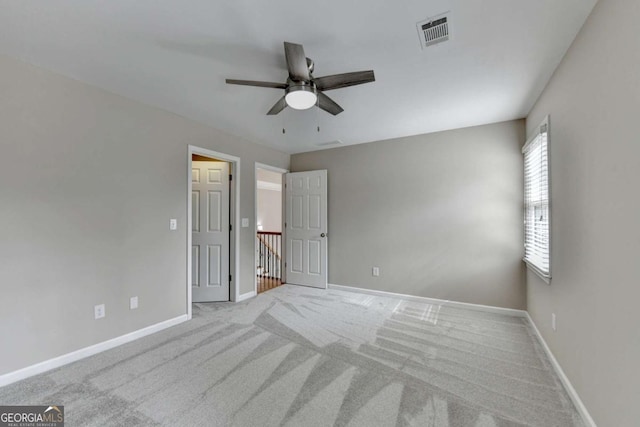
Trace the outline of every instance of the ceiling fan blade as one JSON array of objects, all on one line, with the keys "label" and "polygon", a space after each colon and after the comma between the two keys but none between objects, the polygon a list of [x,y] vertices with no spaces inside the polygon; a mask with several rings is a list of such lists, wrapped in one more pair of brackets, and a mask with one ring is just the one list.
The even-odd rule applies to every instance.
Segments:
[{"label": "ceiling fan blade", "polygon": [[367,71],[362,71],[331,75],[317,78],[314,79],[316,86],[319,90],[329,90],[342,88],[367,83],[375,81],[374,70],[369,70]]},{"label": "ceiling fan blade", "polygon": [[283,109],[287,107],[286,101],[284,96],[282,96],[267,113],[267,115],[275,115],[282,111]]},{"label": "ceiling fan blade", "polygon": [[318,100],[318,107],[328,112],[334,116],[344,111],[342,107],[341,107],[334,101],[326,95],[319,91],[317,92]]},{"label": "ceiling fan blade", "polygon": [[226,79],[226,84],[243,85],[249,86],[262,87],[280,89],[285,89],[289,86],[285,83],[278,83],[272,82],[256,81],[244,80]]},{"label": "ceiling fan blade", "polygon": [[310,77],[306,58],[303,47],[302,45],[288,42],[284,42],[285,55],[290,79],[296,81],[309,81]]}]

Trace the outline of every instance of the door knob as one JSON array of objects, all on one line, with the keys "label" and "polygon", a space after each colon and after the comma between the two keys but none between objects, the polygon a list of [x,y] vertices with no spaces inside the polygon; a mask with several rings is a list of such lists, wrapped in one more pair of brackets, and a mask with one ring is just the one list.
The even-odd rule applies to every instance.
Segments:
[{"label": "door knob", "polygon": [[323,238],[326,237],[327,234],[325,233],[321,233],[321,235],[319,235]]}]

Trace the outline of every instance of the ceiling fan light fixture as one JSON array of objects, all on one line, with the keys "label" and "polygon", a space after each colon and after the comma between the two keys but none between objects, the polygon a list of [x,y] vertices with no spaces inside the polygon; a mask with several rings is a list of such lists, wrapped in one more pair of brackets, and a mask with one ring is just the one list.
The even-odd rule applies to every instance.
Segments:
[{"label": "ceiling fan light fixture", "polygon": [[227,79],[225,83],[229,84],[281,89],[285,89],[285,95],[279,98],[266,115],[276,115],[283,111],[287,106],[297,110],[306,110],[314,106],[335,116],[341,113],[344,109],[324,93],[325,91],[373,82],[375,78],[373,70],[351,72],[317,77],[313,77],[314,61],[306,57],[302,45],[284,41],[284,46],[288,75],[286,83],[278,83],[262,81]]},{"label": "ceiling fan light fixture", "polygon": [[285,100],[288,106],[297,110],[306,110],[316,105],[317,101],[317,93],[316,95],[315,85],[302,84],[298,85],[292,85],[287,88],[285,96]]}]

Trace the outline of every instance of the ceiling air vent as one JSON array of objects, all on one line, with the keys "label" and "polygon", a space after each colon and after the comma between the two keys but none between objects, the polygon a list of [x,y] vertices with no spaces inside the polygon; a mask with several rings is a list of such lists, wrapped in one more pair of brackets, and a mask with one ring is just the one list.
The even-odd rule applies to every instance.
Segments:
[{"label": "ceiling air vent", "polygon": [[438,15],[417,23],[417,27],[421,44],[423,49],[429,46],[449,40],[450,36],[450,13],[446,11],[446,13]]},{"label": "ceiling air vent", "polygon": [[340,145],[344,143],[340,140],[334,140],[332,141],[320,142],[315,145],[323,147],[329,146],[338,145]]}]

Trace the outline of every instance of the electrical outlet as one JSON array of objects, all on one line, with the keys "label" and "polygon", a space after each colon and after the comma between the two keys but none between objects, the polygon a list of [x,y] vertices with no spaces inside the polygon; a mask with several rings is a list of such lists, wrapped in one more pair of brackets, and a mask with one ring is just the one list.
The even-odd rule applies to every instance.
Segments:
[{"label": "electrical outlet", "polygon": [[131,310],[139,308],[138,307],[138,297],[136,296],[130,298],[130,308]]},{"label": "electrical outlet", "polygon": [[552,313],[552,328],[555,332],[557,330],[556,315],[555,313]]},{"label": "electrical outlet", "polygon": [[94,306],[94,318],[97,319],[103,318],[107,315],[106,314],[105,304],[102,304]]},{"label": "electrical outlet", "polygon": [[170,219],[170,230],[175,231],[173,230],[177,230],[177,219]]},{"label": "electrical outlet", "polygon": [[377,277],[381,274],[380,273],[379,267],[373,267],[372,270],[372,275],[376,277]]}]

